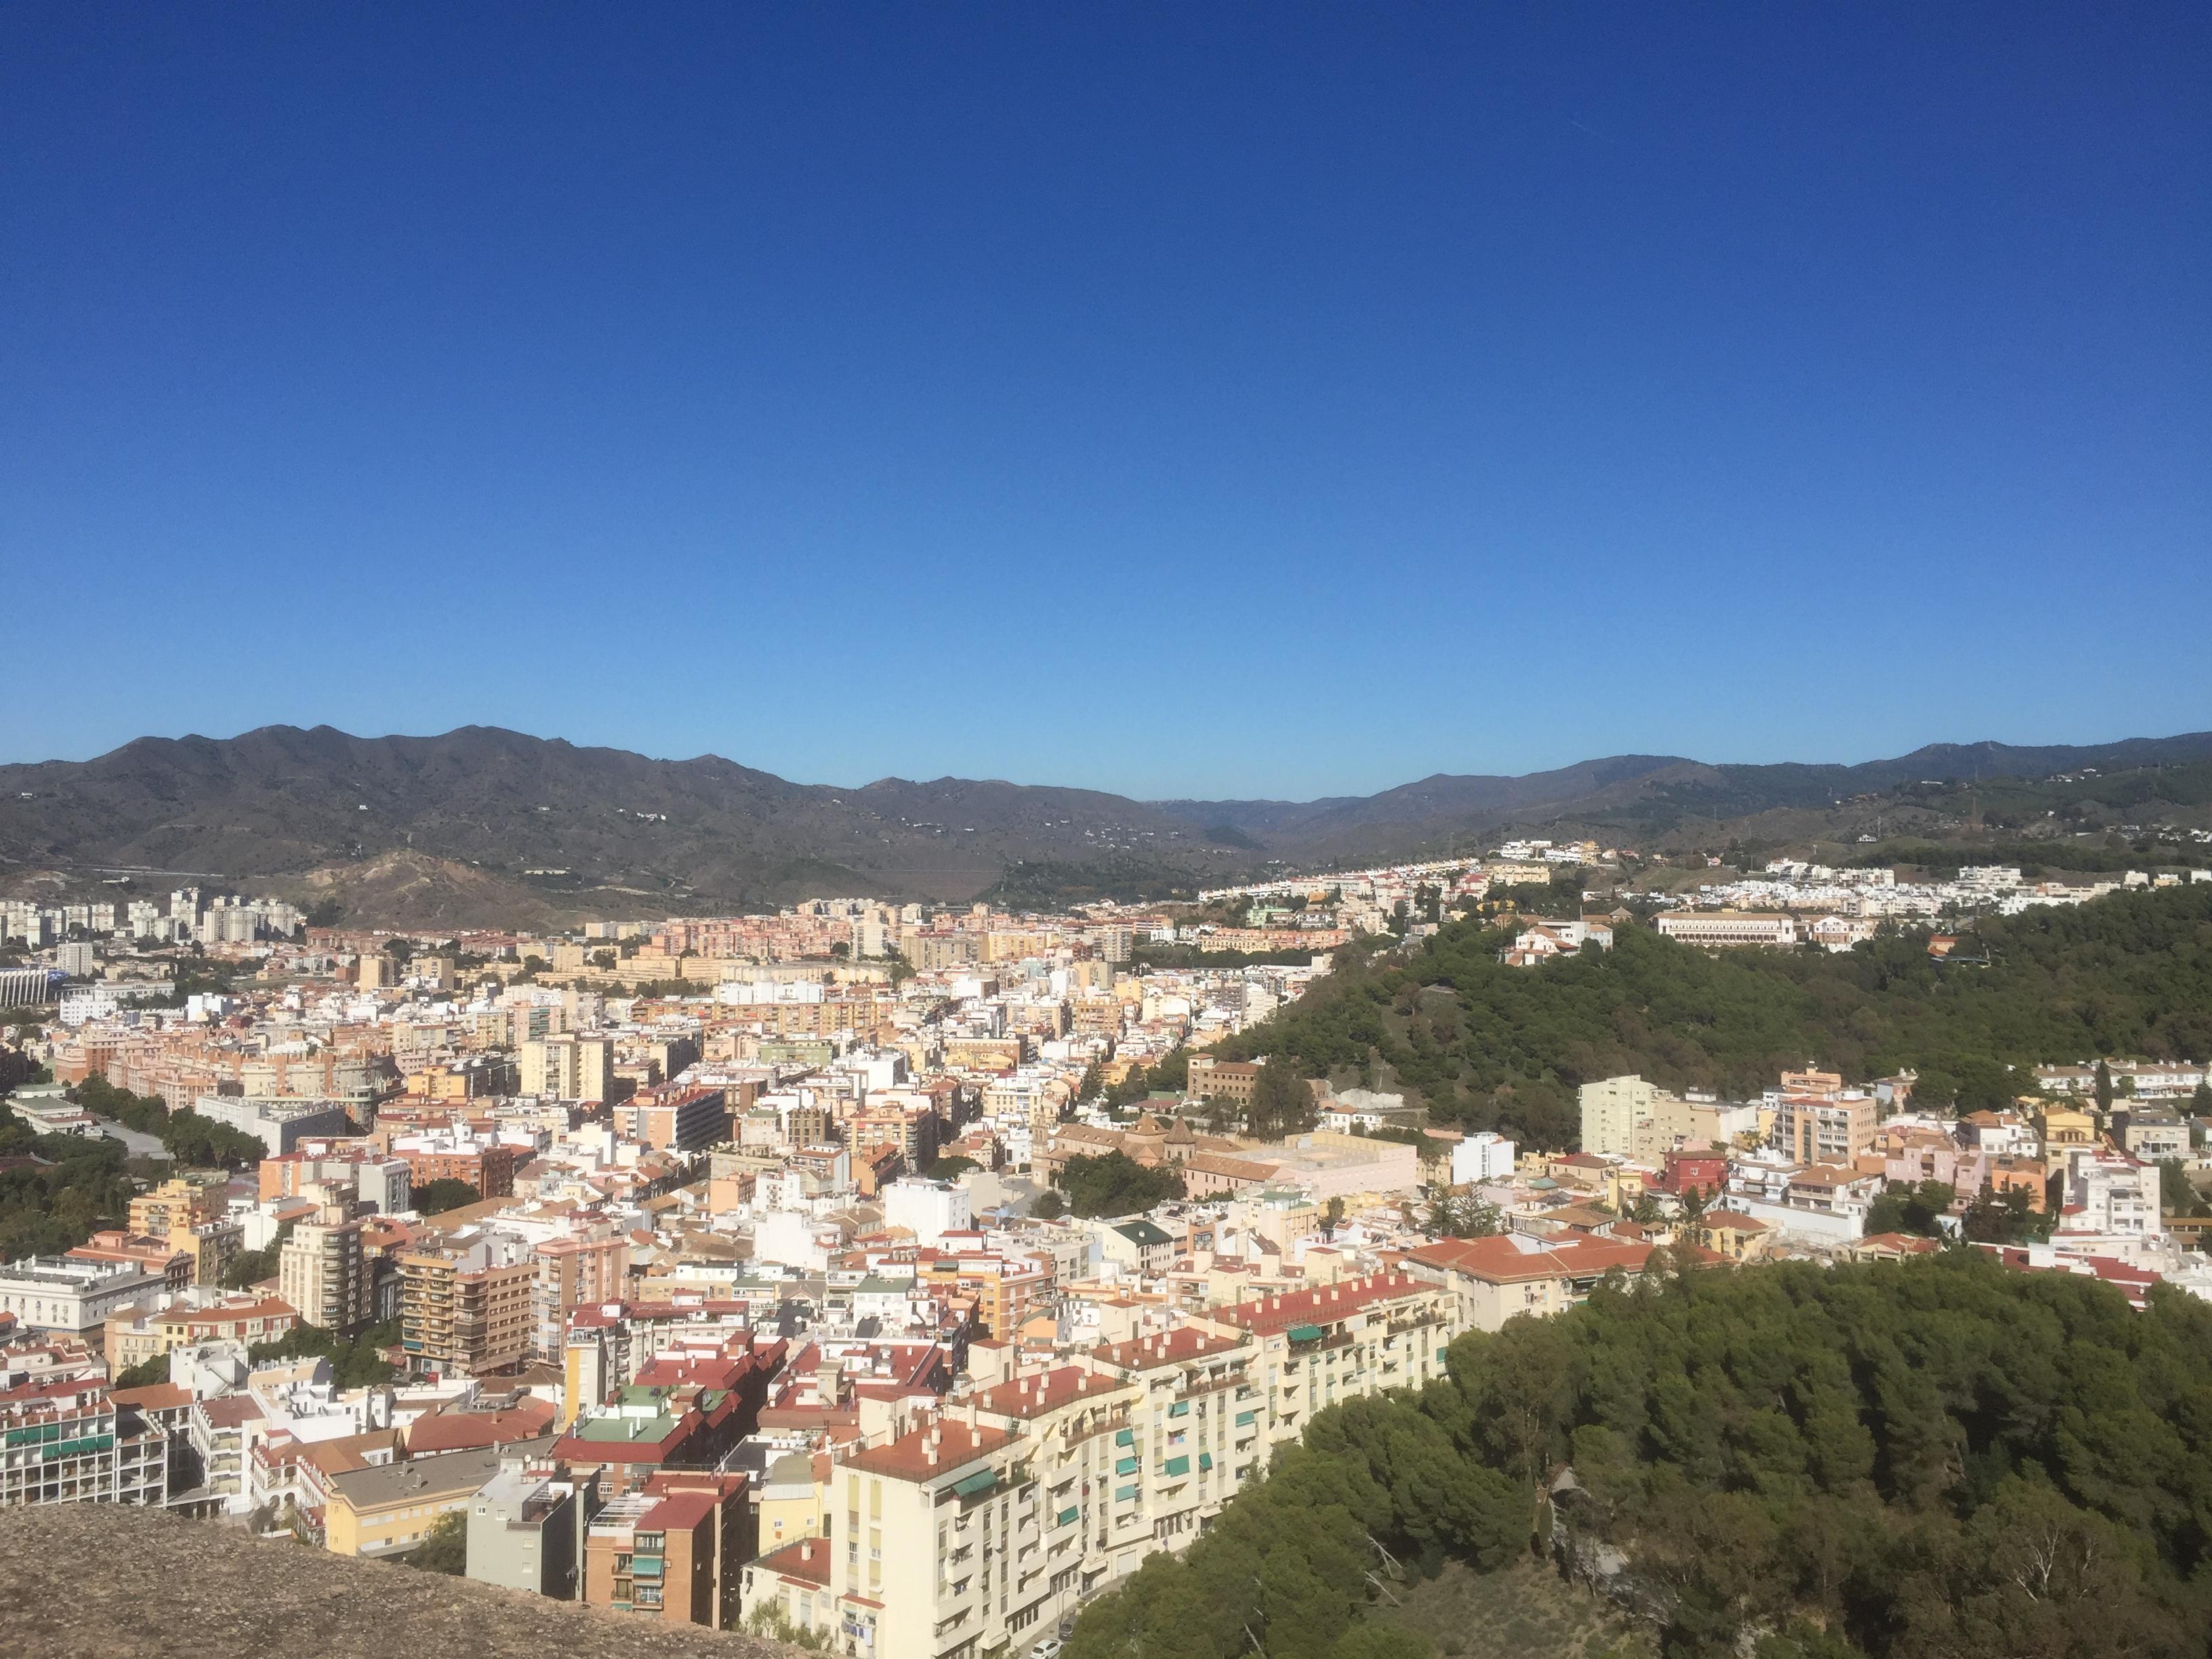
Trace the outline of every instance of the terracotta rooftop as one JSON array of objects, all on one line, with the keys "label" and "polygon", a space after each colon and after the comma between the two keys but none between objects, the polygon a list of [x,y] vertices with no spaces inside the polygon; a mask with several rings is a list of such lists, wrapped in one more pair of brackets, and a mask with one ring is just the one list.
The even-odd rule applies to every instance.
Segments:
[{"label": "terracotta rooftop", "polygon": [[830,1583],[830,1552],[826,1540],[804,1539],[760,1557],[754,1565],[759,1569],[775,1572],[793,1581],[824,1587]]},{"label": "terracotta rooftop", "polygon": [[1616,1265],[1630,1272],[1641,1272],[1650,1253],[1650,1247],[1642,1243],[1579,1235],[1565,1236],[1545,1242],[1540,1249],[1524,1249],[1508,1235],[1480,1238],[1437,1240],[1409,1253],[1409,1261],[1462,1273],[1490,1283],[1512,1283],[1563,1277],[1574,1278],[1605,1273]]},{"label": "terracotta rooftop", "polygon": [[885,1445],[864,1449],[846,1461],[846,1468],[910,1481],[927,1480],[976,1461],[1012,1443],[1016,1437],[1012,1431],[983,1426],[970,1429],[963,1419],[948,1416]]},{"label": "terracotta rooftop", "polygon": [[1265,1335],[1302,1323],[1323,1323],[1358,1312],[1374,1304],[1430,1291],[1432,1286],[1406,1274],[1380,1274],[1250,1301],[1213,1311],[1209,1316]]},{"label": "terracotta rooftop", "polygon": [[1142,1337],[1116,1344],[1103,1345],[1091,1351],[1093,1359],[1127,1370],[1143,1370],[1232,1352],[1243,1345],[1238,1339],[1209,1334],[1185,1325],[1162,1334]]},{"label": "terracotta rooftop", "polygon": [[1033,1418],[1095,1395],[1110,1393],[1127,1386],[1122,1382],[1071,1365],[1009,1379],[975,1396],[977,1410],[995,1415],[1019,1419]]}]

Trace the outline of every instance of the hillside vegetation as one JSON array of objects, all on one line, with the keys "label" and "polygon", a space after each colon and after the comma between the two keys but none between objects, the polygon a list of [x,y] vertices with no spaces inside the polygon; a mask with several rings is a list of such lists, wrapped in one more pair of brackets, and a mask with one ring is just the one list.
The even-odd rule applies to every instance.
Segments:
[{"label": "hillside vegetation", "polygon": [[1419,1096],[1440,1121],[1508,1131],[1538,1146],[1571,1146],[1579,1130],[1574,1090],[1588,1080],[1632,1072],[1673,1087],[1704,1087],[1742,1097],[1771,1084],[1780,1071],[1814,1061],[1859,1081],[1913,1067],[1921,1076],[1915,1103],[1940,1109],[2004,1105],[2031,1084],[2020,1068],[2107,1054],[2198,1059],[2212,1054],[2212,884],[2115,895],[2088,905],[1983,920],[1949,962],[1929,958],[1924,931],[1899,933],[1839,955],[1810,949],[1703,951],[1633,926],[1620,928],[1612,951],[1585,951],[1534,969],[1506,968],[1497,957],[1510,936],[1475,921],[1450,924],[1407,957],[1355,957],[1295,1005],[1223,1045],[1224,1056],[1286,1055],[1309,1074],[1387,1082]]},{"label": "hillside vegetation", "polygon": [[1674,1659],[2069,1659],[2203,1655],[2212,1610],[2212,1306],[2162,1290],[2140,1315],[2108,1285],[2063,1275],[2014,1273],[1973,1253],[1900,1265],[1698,1269],[1601,1291],[1565,1316],[1462,1336],[1449,1351],[1449,1377],[1420,1392],[1357,1401],[1329,1410],[1182,1557],[1158,1556],[1081,1616],[1066,1659],[1230,1659],[1259,1646],[1273,1659],[1419,1659],[1435,1650],[1382,1599],[1456,1562],[1489,1574],[1536,1550],[1634,1613]]},{"label": "hillside vegetation", "polygon": [[[2203,815],[2201,776],[2212,759],[2212,732],[2065,749],[1943,744],[1862,765],[1713,766],[1674,756],[1616,756],[1516,777],[1437,775],[1373,794],[1307,801],[1142,801],[1097,791],[951,778],[836,786],[797,783],[710,755],[676,762],[477,726],[429,737],[371,737],[275,725],[228,738],[142,738],[90,761],[0,765],[0,883],[87,883],[116,872],[234,880],[282,878],[371,924],[533,926],[569,916],[769,907],[799,897],[869,893],[1052,908],[1099,896],[1150,902],[1292,866],[1308,869],[1481,849],[1513,831],[1700,847],[1856,837],[1865,827],[1982,841],[1967,826],[2002,823],[2037,836]],[[1978,793],[1954,802],[1942,780]],[[2077,855],[2053,839],[2051,860]]]}]

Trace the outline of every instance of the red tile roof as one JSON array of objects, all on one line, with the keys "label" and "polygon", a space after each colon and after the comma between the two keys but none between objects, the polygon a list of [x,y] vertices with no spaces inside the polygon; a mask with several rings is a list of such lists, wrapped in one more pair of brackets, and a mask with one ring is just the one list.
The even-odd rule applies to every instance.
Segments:
[{"label": "red tile roof", "polygon": [[775,1572],[794,1581],[827,1587],[830,1577],[830,1552],[826,1540],[803,1539],[759,1558],[755,1565],[761,1569]]},{"label": "red tile roof", "polygon": [[1408,1274],[1374,1275],[1259,1299],[1215,1310],[1209,1316],[1214,1320],[1238,1325],[1258,1334],[1269,1334],[1300,1323],[1325,1323],[1360,1311],[1374,1304],[1427,1291],[1434,1287]]},{"label": "red tile roof", "polygon": [[912,1481],[927,1480],[981,1459],[1012,1443],[1017,1437],[1010,1431],[982,1425],[971,1430],[962,1419],[941,1418],[935,1425],[914,1431],[886,1445],[866,1449],[847,1460],[845,1467],[860,1472]]},{"label": "red tile roof", "polygon": [[1637,1242],[1578,1235],[1550,1239],[1540,1249],[1524,1249],[1510,1236],[1498,1235],[1480,1238],[1437,1240],[1410,1252],[1408,1259],[1426,1266],[1465,1273],[1489,1283],[1510,1283],[1555,1278],[1577,1278],[1602,1273],[1617,1266],[1630,1273],[1641,1273],[1650,1254],[1650,1246]]},{"label": "red tile roof", "polygon": [[1000,1416],[1024,1419],[1038,1416],[1090,1396],[1127,1388],[1127,1384],[1071,1365],[1009,1379],[975,1396],[977,1410]]},{"label": "red tile roof", "polygon": [[1119,1344],[1102,1345],[1091,1352],[1092,1358],[1122,1369],[1144,1370],[1231,1352],[1243,1346],[1239,1339],[1212,1334],[1185,1325],[1162,1334],[1137,1338]]}]

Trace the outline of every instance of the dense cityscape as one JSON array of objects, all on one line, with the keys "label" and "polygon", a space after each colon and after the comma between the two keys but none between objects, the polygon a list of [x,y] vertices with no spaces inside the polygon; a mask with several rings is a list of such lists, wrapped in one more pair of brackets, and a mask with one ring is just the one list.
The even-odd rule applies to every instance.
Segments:
[{"label": "dense cityscape", "polygon": [[[2008,1273],[2091,1279],[2142,1310],[2161,1291],[2212,1300],[2198,1181],[2212,1100],[2201,1060],[2087,1054],[2036,1066],[2002,1109],[1916,1105],[1914,1073],[1848,1079],[1813,1054],[1740,1099],[1620,1074],[1579,1085],[1579,1133],[1548,1146],[1442,1121],[1418,1099],[1250,1051],[1340,958],[1416,964],[1452,929],[1540,980],[1637,931],[1705,952],[1839,951],[1904,936],[1934,961],[1972,957],[1978,918],[2203,892],[2208,871],[2174,866],[2057,884],[1972,865],[1943,879],[1787,862],[1728,882],[1631,880],[1634,857],[1589,843],[1516,842],[1483,860],[1396,866],[1208,892],[1187,907],[1090,906],[1064,914],[825,899],[764,915],[586,923],[558,933],[406,933],[319,922],[288,903],[206,890],[5,907],[10,1128],[0,1153],[2,1504],[105,1502],[157,1508],[349,1557],[404,1559],[541,1596],[896,1659],[1057,1649],[1083,1605],[1195,1540],[1333,1406],[1437,1382],[1455,1341],[1690,1272],[1904,1262],[1966,1249]],[[1522,905],[1573,893],[1607,905],[1552,915]]]}]

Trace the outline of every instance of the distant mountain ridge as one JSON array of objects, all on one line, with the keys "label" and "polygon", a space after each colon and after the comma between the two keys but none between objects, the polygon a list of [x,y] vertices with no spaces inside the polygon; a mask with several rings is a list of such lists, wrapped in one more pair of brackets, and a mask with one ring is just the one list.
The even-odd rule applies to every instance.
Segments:
[{"label": "distant mountain ridge", "polygon": [[[856,787],[799,784],[714,755],[675,762],[475,726],[431,737],[356,737],[331,728],[270,726],[225,739],[142,738],[93,760],[0,765],[0,878],[47,870],[77,877],[112,871],[316,881],[329,889],[356,867],[393,878],[388,855],[404,855],[408,890],[436,889],[473,914],[509,890],[545,902],[636,913],[782,902],[808,896],[869,893],[959,900],[991,890],[1012,867],[1039,865],[1183,886],[1238,879],[1274,863],[1301,866],[1465,849],[1470,839],[1512,826],[1595,825],[1657,835],[1672,824],[1810,808],[1921,781],[2026,776],[2212,760],[2212,732],[2085,745],[1931,744],[1904,757],[1856,764],[1715,765],[1673,756],[1614,756],[1520,776],[1437,775],[1372,795],[1308,800],[1134,800],[1103,792],[964,779],[884,779]],[[454,866],[440,878],[425,860]]]}]

